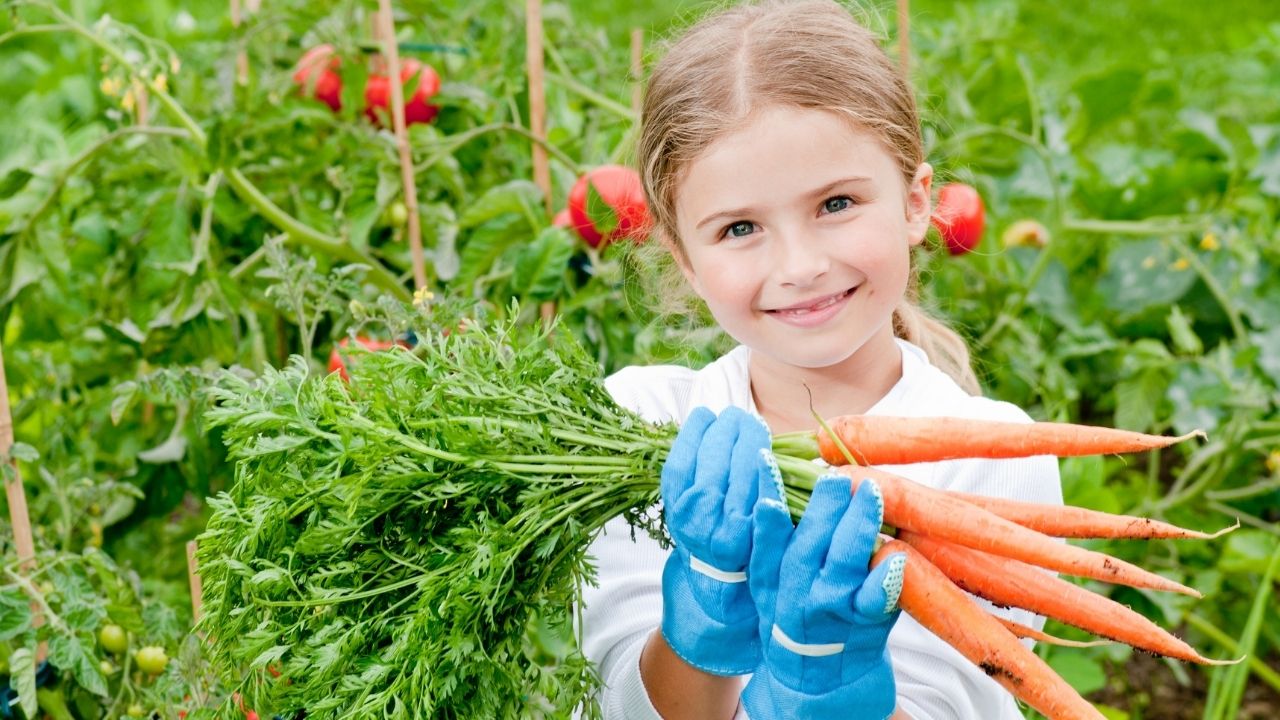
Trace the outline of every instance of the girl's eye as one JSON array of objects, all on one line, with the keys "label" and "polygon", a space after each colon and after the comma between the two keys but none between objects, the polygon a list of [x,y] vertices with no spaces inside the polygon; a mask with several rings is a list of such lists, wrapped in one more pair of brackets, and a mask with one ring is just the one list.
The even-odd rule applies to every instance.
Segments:
[{"label": "girl's eye", "polygon": [[750,234],[754,228],[754,223],[747,221],[739,221],[727,226],[722,234],[723,237],[730,237],[737,238],[744,237]]},{"label": "girl's eye", "polygon": [[853,200],[847,196],[837,196],[827,199],[824,203],[823,209],[829,213],[836,213],[851,208],[854,204]]}]

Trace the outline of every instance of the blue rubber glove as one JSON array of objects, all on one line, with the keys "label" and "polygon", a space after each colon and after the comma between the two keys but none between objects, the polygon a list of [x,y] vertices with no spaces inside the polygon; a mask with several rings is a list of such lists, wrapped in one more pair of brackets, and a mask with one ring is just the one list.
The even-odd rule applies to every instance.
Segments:
[{"label": "blue rubber glove", "polygon": [[869,573],[868,567],[882,521],[884,504],[877,486],[870,480],[863,481],[855,497],[851,497],[849,477],[837,475],[820,477],[800,523],[795,528],[774,484],[762,482],[755,514],[754,544],[749,571],[751,591],[760,615],[764,658],[741,696],[751,718],[848,718],[858,720],[881,720],[893,714],[897,700],[887,644],[888,635],[899,614],[896,604],[901,590],[905,555],[893,554]]},{"label": "blue rubber glove", "polygon": [[745,577],[751,552],[752,520],[760,479],[771,472],[762,455],[768,455],[772,437],[761,421],[739,408],[727,408],[718,417],[706,408],[696,408],[683,424],[661,473],[661,485],[666,527],[676,545],[664,568],[662,633],[671,649],[687,663],[705,672],[724,676],[748,674],[760,661],[759,619]]}]

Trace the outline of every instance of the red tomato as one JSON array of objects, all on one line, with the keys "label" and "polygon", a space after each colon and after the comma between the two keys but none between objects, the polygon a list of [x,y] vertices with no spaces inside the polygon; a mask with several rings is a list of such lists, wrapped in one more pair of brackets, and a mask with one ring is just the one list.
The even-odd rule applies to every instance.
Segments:
[{"label": "red tomato", "polygon": [[328,44],[323,44],[310,49],[299,61],[293,77],[295,83],[305,92],[314,85],[312,96],[330,106],[333,111],[341,110],[341,99],[342,83],[340,77],[336,71],[340,64],[340,59],[334,55],[334,48]]},{"label": "red tomato", "polygon": [[973,250],[979,243],[983,233],[985,221],[985,212],[981,197],[973,187],[962,183],[950,183],[940,189],[939,200],[931,220],[943,239],[950,254],[961,255]]},{"label": "red tomato", "polygon": [[573,228],[573,221],[569,209],[566,207],[558,212],[554,217],[551,224],[556,227]]},{"label": "red tomato", "polygon": [[[401,59],[400,76],[402,85],[411,86],[415,74],[419,78],[414,96],[405,99],[405,125],[430,122],[435,118],[439,107],[428,103],[428,99],[436,95],[440,91],[441,80],[436,71],[430,66],[411,58]],[[389,78],[384,75],[370,75],[365,90],[365,113],[375,124],[381,121],[377,109],[381,109],[389,115],[390,97],[390,87]]]},{"label": "red tomato", "polygon": [[[640,178],[633,169],[615,165],[604,165],[591,170],[579,178],[569,193],[568,208],[573,227],[588,245],[597,247],[617,239],[643,240],[650,230],[650,218]],[[592,206],[589,186],[593,188],[604,206]]]},{"label": "red tomato", "polygon": [[[343,338],[332,350],[329,358],[328,369],[329,373],[338,372],[345,381],[350,380],[347,370],[346,361],[341,349],[349,346],[350,338]],[[384,340],[376,340],[360,336],[356,339],[365,348],[372,351],[382,351],[400,343]]]}]

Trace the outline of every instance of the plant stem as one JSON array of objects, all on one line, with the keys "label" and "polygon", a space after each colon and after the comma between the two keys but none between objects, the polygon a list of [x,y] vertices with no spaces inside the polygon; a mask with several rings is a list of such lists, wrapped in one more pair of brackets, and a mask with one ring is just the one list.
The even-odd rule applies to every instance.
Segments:
[{"label": "plant stem", "polygon": [[[1239,646],[1235,639],[1203,617],[1193,612],[1189,612],[1184,615],[1187,624],[1195,628],[1233,654],[1239,654]],[[1246,661],[1251,671],[1261,680],[1280,693],[1280,674],[1254,655],[1250,655]]]}]

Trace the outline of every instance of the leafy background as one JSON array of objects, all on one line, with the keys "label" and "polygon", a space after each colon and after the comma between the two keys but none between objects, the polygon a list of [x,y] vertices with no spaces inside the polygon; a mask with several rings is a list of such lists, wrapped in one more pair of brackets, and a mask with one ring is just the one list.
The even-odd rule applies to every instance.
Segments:
[{"label": "leafy background", "polygon": [[[401,198],[394,141],[362,120],[356,105],[366,67],[344,62],[345,108],[339,115],[294,94],[290,69],[306,48],[327,41],[351,58],[368,42],[368,3],[276,1],[235,29],[223,2],[73,0],[56,6],[6,2],[0,40],[0,328],[18,442],[13,454],[27,489],[41,557],[34,584],[58,622],[34,629],[10,550],[0,620],[13,688],[36,684],[35,642],[49,641],[60,673],[40,689],[67,697],[79,717],[116,716],[135,703],[169,717],[228,702],[191,641],[184,544],[204,527],[204,498],[230,482],[220,437],[202,427],[196,391],[215,368],[280,366],[298,352],[319,372],[337,339],[379,329],[369,319],[384,293],[356,263],[382,268],[407,288],[408,250],[387,209]],[[1205,428],[1210,441],[1144,456],[1063,461],[1067,502],[1214,529],[1240,517],[1243,529],[1212,543],[1107,543],[1106,550],[1190,583],[1206,593],[1197,603],[1099,586],[1219,658],[1250,651],[1250,663],[1210,672],[1113,648],[1040,651],[1111,716],[1177,718],[1274,717],[1280,709],[1280,625],[1273,596],[1280,510],[1280,75],[1280,6],[1263,0],[1218,4],[1146,0],[1081,8],[1005,0],[964,3],[912,2],[912,75],[920,98],[930,160],[943,176],[979,187],[988,206],[988,231],[976,253],[920,255],[927,302],[966,334],[987,393],[1023,405],[1033,416],[1161,432]],[[623,247],[594,252],[551,226],[530,170],[521,3],[398,2],[400,39],[452,47],[419,54],[444,77],[438,122],[411,128],[413,155],[435,292],[484,298],[501,313],[515,296],[533,324],[539,302],[551,301],[607,370],[635,362],[703,362],[723,343],[714,334],[656,317]],[[651,45],[698,10],[700,4],[598,2],[545,6],[554,209],[584,166],[629,159],[633,142],[627,43],[631,27],[645,28]],[[133,633],[133,645],[160,644],[179,660],[154,681],[96,645],[93,634],[108,619]],[[164,80],[192,127],[152,99],[148,129],[123,102],[131,81],[125,62]],[[1001,230],[1022,217],[1040,220],[1053,236],[1045,250],[1001,247]],[[861,11],[894,52],[894,4],[881,1]],[[274,207],[316,231],[286,241]],[[236,82],[235,55],[248,53],[248,83]]]}]

